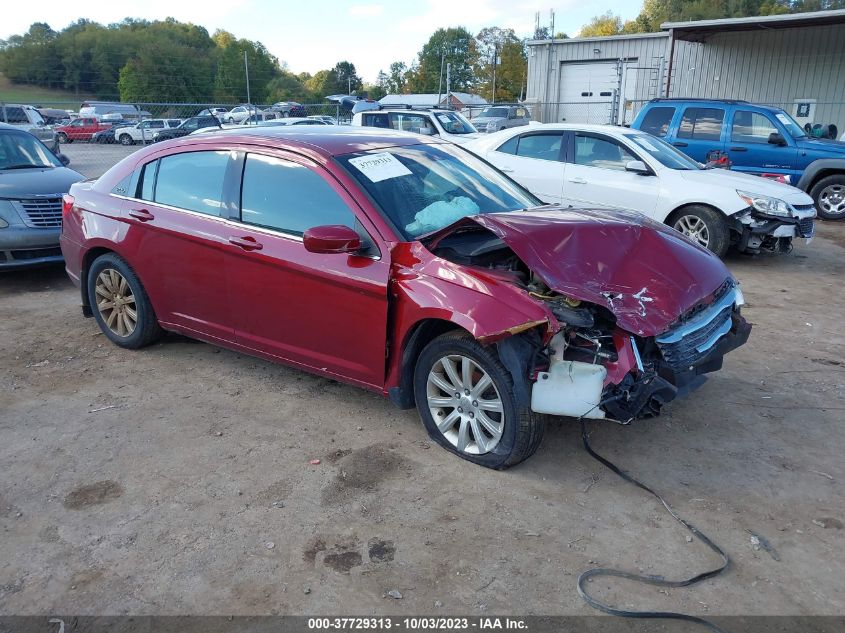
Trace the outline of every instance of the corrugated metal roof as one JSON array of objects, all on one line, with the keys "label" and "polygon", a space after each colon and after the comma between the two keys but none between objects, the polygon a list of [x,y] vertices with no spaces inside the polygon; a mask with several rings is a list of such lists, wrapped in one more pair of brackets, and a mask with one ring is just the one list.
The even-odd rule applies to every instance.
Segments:
[{"label": "corrugated metal roof", "polygon": [[[379,100],[380,104],[396,104],[416,106],[436,106],[445,102],[446,98],[445,92],[440,95],[435,93],[425,94],[389,94]],[[480,96],[468,93],[451,91],[451,95],[465,105],[485,105],[489,102]]]},{"label": "corrugated metal roof", "polygon": [[701,41],[714,34],[722,32],[778,29],[830,25],[845,23],[845,10],[833,10],[765,16],[755,16],[739,18],[731,18],[682,22],[669,22],[661,24],[661,29],[674,31],[676,39],[682,39],[692,41]]},{"label": "corrugated metal roof", "polygon": [[546,45],[553,44],[557,45],[564,44],[574,44],[586,42],[613,41],[631,40],[649,38],[657,38],[668,37],[668,32],[655,32],[653,33],[643,33],[588,37],[573,37],[561,39],[531,40],[526,41],[526,45],[531,46]]}]

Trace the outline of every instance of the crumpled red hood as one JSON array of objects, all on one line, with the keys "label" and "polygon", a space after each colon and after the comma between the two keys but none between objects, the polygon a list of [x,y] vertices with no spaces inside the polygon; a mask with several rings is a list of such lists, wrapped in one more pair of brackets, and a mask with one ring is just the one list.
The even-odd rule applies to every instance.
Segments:
[{"label": "crumpled red hood", "polygon": [[494,233],[532,270],[552,289],[573,298],[605,306],[613,312],[621,328],[642,336],[652,336],[665,332],[678,317],[713,294],[731,276],[724,264],[709,251],[691,243],[668,227],[632,212],[543,207],[529,211],[478,215],[464,219],[443,230],[441,235],[473,221]]}]

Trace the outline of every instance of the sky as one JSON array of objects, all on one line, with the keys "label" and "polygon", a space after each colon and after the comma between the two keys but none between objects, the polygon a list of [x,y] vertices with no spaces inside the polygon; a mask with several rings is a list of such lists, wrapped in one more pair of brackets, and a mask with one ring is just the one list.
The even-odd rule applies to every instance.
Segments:
[{"label": "sky", "polygon": [[519,37],[533,34],[535,13],[540,10],[542,26],[549,26],[549,9],[555,10],[555,32],[562,31],[572,36],[592,17],[611,9],[624,20],[636,17],[643,0],[617,0],[611,4],[584,0],[366,0],[359,1],[323,0],[312,2],[268,0],[225,0],[220,3],[207,0],[124,0],[120,2],[97,0],[76,3],[63,0],[41,0],[33,5],[20,4],[14,12],[4,11],[0,27],[0,39],[25,32],[32,22],[45,22],[58,31],[79,18],[86,18],[105,24],[119,21],[126,17],[154,20],[169,17],[203,26],[212,34],[217,29],[227,29],[237,37],[260,41],[293,72],[313,72],[332,67],[340,60],[353,62],[364,81],[373,82],[380,70],[386,70],[393,61],[411,62],[431,34],[440,27],[464,26],[474,34],[487,25],[513,29]]}]

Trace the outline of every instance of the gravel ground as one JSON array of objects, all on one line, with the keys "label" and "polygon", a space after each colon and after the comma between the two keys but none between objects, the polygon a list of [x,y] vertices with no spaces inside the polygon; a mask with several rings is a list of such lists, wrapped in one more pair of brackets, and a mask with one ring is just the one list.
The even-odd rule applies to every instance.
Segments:
[{"label": "gravel ground", "polygon": [[[574,588],[578,573],[598,564],[678,578],[719,562],[669,517],[657,502],[595,463],[580,446],[578,428],[570,419],[553,422],[537,455],[507,472],[492,472],[459,460],[430,443],[414,411],[399,411],[377,396],[327,380],[176,336],[136,353],[108,344],[93,320],[81,318],[78,294],[60,269],[48,268],[0,276],[0,465],[0,614],[322,614],[483,613],[592,615]],[[754,330],[748,344],[727,357],[725,367],[688,399],[670,404],[661,418],[624,427],[608,423],[591,423],[593,447],[660,490],[676,509],[728,551],[733,561],[727,573],[690,590],[666,591],[620,581],[595,581],[594,593],[625,608],[673,609],[701,615],[845,615],[844,507],[845,383],[842,276],[845,271],[845,224],[826,223],[815,242],[783,257],[733,257],[727,263],[743,285]],[[395,589],[402,599],[384,596]]]}]

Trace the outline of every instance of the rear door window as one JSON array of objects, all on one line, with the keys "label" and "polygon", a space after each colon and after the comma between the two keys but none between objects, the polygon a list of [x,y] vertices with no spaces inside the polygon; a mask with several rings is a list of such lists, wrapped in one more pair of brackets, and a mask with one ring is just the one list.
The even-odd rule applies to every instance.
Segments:
[{"label": "rear door window", "polygon": [[[213,216],[220,215],[222,194],[224,179],[229,160],[229,151],[200,151],[170,155],[160,159],[152,198],[154,202]],[[147,182],[145,173],[144,190],[146,194]]]},{"label": "rear door window", "polygon": [[379,114],[363,114],[363,125],[366,126],[382,128],[390,128],[390,122],[387,113],[381,113]]},{"label": "rear door window", "polygon": [[743,110],[737,110],[734,114],[732,123],[731,140],[736,142],[749,143],[760,143],[767,144],[770,134],[779,132],[774,123],[766,116],[760,113]]},{"label": "rear door window", "polygon": [[677,134],[678,138],[712,141],[720,140],[722,125],[725,113],[724,109],[718,108],[707,108],[692,107],[686,108]]},{"label": "rear door window", "polygon": [[519,135],[510,139],[498,148],[497,151],[528,158],[552,161],[559,161],[563,136],[563,132],[548,132],[546,133],[534,133]]},{"label": "rear door window", "polygon": [[355,228],[355,215],[348,205],[321,175],[308,167],[291,161],[255,154],[248,154],[244,166],[241,199],[241,219],[244,223],[300,236],[309,228],[325,225],[342,225]]},{"label": "rear door window", "polygon": [[675,108],[662,106],[649,109],[645,115],[640,126],[640,130],[656,136],[665,137],[667,133],[672,119],[675,113]]}]

